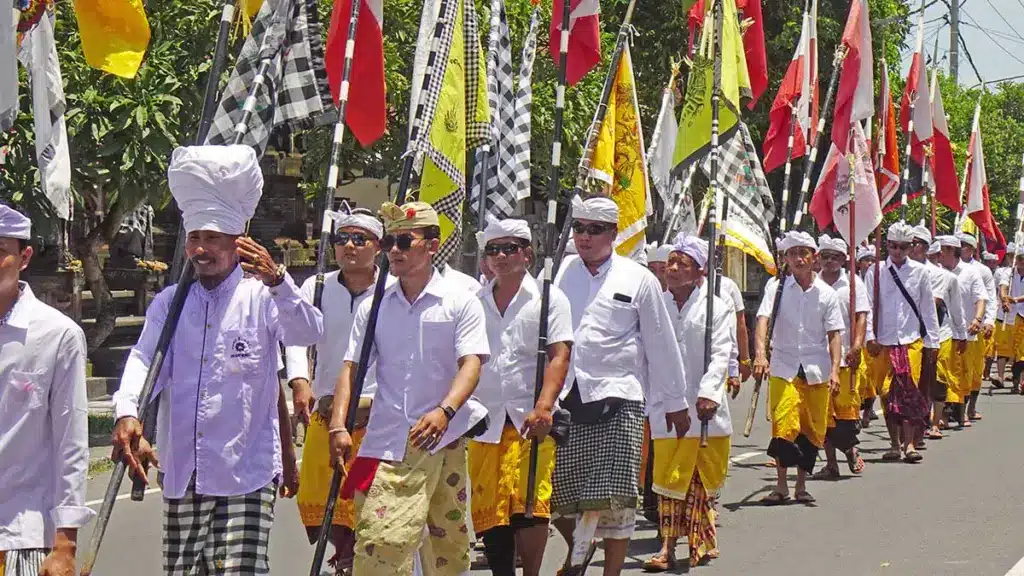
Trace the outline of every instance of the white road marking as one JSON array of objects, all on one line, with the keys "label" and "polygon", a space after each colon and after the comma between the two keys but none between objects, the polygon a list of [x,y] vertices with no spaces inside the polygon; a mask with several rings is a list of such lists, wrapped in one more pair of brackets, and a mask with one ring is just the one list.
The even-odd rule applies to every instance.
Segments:
[{"label": "white road marking", "polygon": [[1006,574],[1005,576],[1024,576],[1024,558],[1021,558]]},{"label": "white road marking", "polygon": [[734,457],[730,458],[730,462],[735,463],[741,462],[748,459],[752,458],[756,456],[764,454],[764,451],[754,451],[741,454]]}]

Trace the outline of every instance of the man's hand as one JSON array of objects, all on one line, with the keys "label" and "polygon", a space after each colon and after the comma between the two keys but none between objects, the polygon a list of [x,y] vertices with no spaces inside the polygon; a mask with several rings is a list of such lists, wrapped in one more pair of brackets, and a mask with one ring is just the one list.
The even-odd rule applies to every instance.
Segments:
[{"label": "man's hand", "polygon": [[76,541],[58,537],[58,541],[42,563],[38,572],[39,576],[75,576],[76,572],[75,560],[76,550]]},{"label": "man's hand", "polygon": [[991,338],[994,331],[994,325],[988,324],[987,323],[984,327],[984,337],[987,338]]},{"label": "man's hand", "polygon": [[282,483],[279,489],[280,496],[284,498],[292,498],[296,496],[299,488],[299,472],[294,447],[283,450],[282,456],[283,474]]},{"label": "man's hand", "polygon": [[431,451],[439,444],[443,435],[446,431],[449,423],[446,415],[443,409],[439,407],[430,411],[420,418],[410,431],[410,440],[416,447],[426,451]]},{"label": "man's hand", "polygon": [[544,406],[535,406],[535,408],[528,414],[520,431],[524,438],[541,440],[550,433],[553,425],[553,419],[552,410]]},{"label": "man's hand", "polygon": [[696,410],[699,421],[708,421],[715,417],[719,404],[718,403],[706,398],[698,397],[696,403]]},{"label": "man's hand", "polygon": [[306,378],[295,378],[289,383],[292,389],[294,412],[297,418],[302,422],[308,426],[309,420],[315,404],[315,400],[310,383]]},{"label": "man's hand", "polygon": [[975,318],[968,326],[967,330],[969,335],[976,335],[980,333],[982,329],[982,325],[980,321]]},{"label": "man's hand", "polygon": [[276,285],[280,279],[277,273],[277,265],[267,250],[248,236],[241,236],[236,239],[236,253],[240,260],[240,265],[244,272],[258,278],[267,285]]},{"label": "man's hand", "polygon": [[851,347],[848,351],[846,355],[846,362],[850,369],[855,372],[861,360],[861,349],[858,347]]},{"label": "man's hand", "polygon": [[148,441],[143,438],[142,424],[136,417],[123,417],[116,422],[112,437],[112,449],[111,460],[116,462],[123,459],[129,472],[129,476],[134,479],[141,478],[148,487],[147,473],[150,466],[154,466],[159,469],[159,463],[155,453]]},{"label": "man's hand", "polygon": [[955,340],[954,343],[958,354],[962,354],[966,351],[967,345],[967,340]]},{"label": "man's hand", "polygon": [[883,348],[875,339],[866,343],[866,348],[870,356],[876,357],[882,352]]},{"label": "man's hand", "polygon": [[1010,299],[1008,298],[1003,298],[1002,297],[1001,302],[1002,309],[1004,313],[1009,313],[1010,311]]},{"label": "man's hand", "polygon": [[770,365],[765,354],[760,352],[756,356],[753,365],[753,374],[755,378],[762,379],[769,373]]},{"label": "man's hand", "polygon": [[684,409],[676,412],[669,412],[665,414],[666,423],[668,431],[670,432],[674,429],[677,438],[684,438],[690,426],[690,418],[688,409]]},{"label": "man's hand", "polygon": [[833,395],[838,394],[841,384],[839,374],[837,371],[832,371],[828,383],[830,391]]},{"label": "man's hand", "polygon": [[351,459],[352,455],[353,441],[348,431],[343,429],[331,433],[329,439],[329,446],[332,464],[335,469],[344,472],[345,466]]},{"label": "man's hand", "polygon": [[736,399],[741,389],[741,383],[739,378],[735,377],[729,377],[727,380],[727,391],[730,395],[731,399]]},{"label": "man's hand", "polygon": [[745,381],[749,379],[752,373],[752,365],[750,360],[743,361],[741,360],[739,364],[739,381],[741,382]]}]

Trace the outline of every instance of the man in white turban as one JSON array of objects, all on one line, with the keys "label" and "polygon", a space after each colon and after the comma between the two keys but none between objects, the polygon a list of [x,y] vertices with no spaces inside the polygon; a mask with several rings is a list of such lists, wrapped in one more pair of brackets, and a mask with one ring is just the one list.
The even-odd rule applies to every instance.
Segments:
[{"label": "man in white turban", "polygon": [[663,295],[672,323],[673,333],[682,355],[685,368],[687,399],[697,412],[698,418],[708,422],[708,447],[700,447],[700,426],[692,426],[682,439],[664,428],[664,405],[654,401],[648,406],[654,446],[653,490],[658,496],[659,525],[663,548],[643,565],[646,571],[657,572],[677,569],[675,545],[680,537],[689,541],[689,567],[718,556],[713,498],[724,485],[728,467],[732,428],[727,399],[726,382],[729,363],[735,353],[735,323],[731,304],[724,299],[713,296],[713,313],[711,321],[711,361],[704,367],[704,354],[708,285],[705,280],[708,255],[708,242],[698,237],[680,233],[672,246],[666,274],[670,288]]},{"label": "man in white turban", "polygon": [[990,356],[989,351],[995,335],[995,322],[999,305],[995,279],[990,268],[977,258],[980,254],[976,236],[962,232],[957,235],[961,242],[961,260],[966,265],[973,266],[979,273],[983,281],[987,298],[982,330],[979,336],[980,345],[968,345],[966,362],[970,376],[968,382],[970,389],[967,405],[967,420],[964,425],[969,428],[972,421],[981,420],[981,416],[976,408],[983,380],[988,375],[986,358]]},{"label": "man in white turban", "polygon": [[[798,503],[811,503],[815,500],[806,488],[806,477],[813,472],[819,450],[823,447],[827,429],[829,396],[838,392],[840,384],[841,336],[844,325],[836,292],[814,271],[816,243],[808,233],[789,231],[780,243],[790,275],[781,284],[770,282],[766,288],[757,316],[754,371],[756,377],[770,376],[770,408],[772,416],[772,436],[767,453],[776,460],[777,481],[775,489],[761,500],[765,505],[777,505],[791,500],[787,477],[789,467],[798,466],[794,497]],[[775,334],[768,334],[769,318],[776,312]],[[774,311],[777,290],[783,290],[778,311]],[[773,347],[769,365],[767,350],[769,340]]]},{"label": "man in white turban", "polygon": [[[322,332],[322,314],[303,297],[283,266],[276,265],[267,250],[243,234],[261,195],[263,180],[255,153],[247,146],[199,146],[175,149],[168,171],[170,189],[183,213],[187,253],[199,280],[190,286],[175,334],[167,351],[166,377],[158,384],[161,396],[157,433],[164,498],[163,566],[168,574],[239,572],[249,574],[269,574],[269,538],[277,493],[292,497],[299,483],[286,404],[278,377],[278,344],[306,346],[316,343]],[[155,453],[142,436],[142,426],[138,418],[139,397],[176,289],[170,286],[158,294],[148,309],[142,336],[129,355],[114,403],[113,459],[124,458],[133,477],[145,477],[148,466],[156,463]]]},{"label": "man in white turban", "polygon": [[997,375],[992,380],[993,387],[1001,389],[1005,387],[1004,382],[1006,378],[1005,371],[1008,360],[1014,357],[1013,335],[1015,322],[1013,317],[1010,313],[1011,307],[1008,301],[1008,290],[1013,272],[1014,256],[1017,246],[1011,242],[1006,247],[1006,251],[1002,264],[993,268],[993,278],[996,285],[997,313],[993,351],[993,355],[996,359]]},{"label": "man in white turban", "polygon": [[85,505],[89,458],[86,385],[86,340],[82,329],[66,315],[37,299],[28,283],[20,280],[20,273],[27,268],[33,254],[30,219],[8,206],[0,204],[0,321],[0,459],[4,486],[0,494],[0,574],[16,575],[27,574],[63,575],[75,573],[75,555],[78,533],[96,514]]},{"label": "man in white turban", "polygon": [[856,254],[858,272],[863,280],[866,272],[877,260],[877,256],[875,248],[873,245],[862,245],[857,247]]},{"label": "man in white turban", "polygon": [[667,263],[672,247],[671,245],[659,245],[655,242],[647,246],[647,268],[658,278],[663,290],[667,289],[665,277],[665,272]]}]

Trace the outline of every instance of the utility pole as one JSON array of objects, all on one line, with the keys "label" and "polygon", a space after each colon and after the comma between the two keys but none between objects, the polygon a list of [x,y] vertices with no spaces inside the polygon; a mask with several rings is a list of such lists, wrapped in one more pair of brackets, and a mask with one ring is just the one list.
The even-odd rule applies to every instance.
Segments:
[{"label": "utility pole", "polygon": [[950,36],[949,59],[950,57],[950,72],[955,84],[958,80],[959,33],[959,4],[960,0],[949,0],[947,4],[949,8]]}]

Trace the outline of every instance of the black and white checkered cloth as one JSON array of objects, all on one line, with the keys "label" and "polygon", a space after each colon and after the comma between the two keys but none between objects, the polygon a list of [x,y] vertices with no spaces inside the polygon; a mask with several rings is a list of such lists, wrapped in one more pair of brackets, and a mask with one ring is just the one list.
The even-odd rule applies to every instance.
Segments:
[{"label": "black and white checkered cloth", "polygon": [[194,482],[181,499],[164,499],[163,561],[165,573],[169,576],[191,576],[199,574],[270,574],[269,561],[269,538],[274,519],[274,508],[277,492],[277,482],[272,482],[261,489],[241,496],[219,497],[194,494]]},{"label": "black and white checkered cloth", "polygon": [[[775,208],[774,201],[755,147],[745,124],[740,121],[738,128],[728,140],[721,145],[721,154],[719,166],[719,182],[729,201],[729,211],[725,219],[740,218],[752,230],[764,235],[767,246],[773,245],[767,225],[775,219]],[[710,152],[702,159],[701,170],[710,178]]]},{"label": "black and white checkered cloth", "polygon": [[503,0],[492,0],[491,38],[488,59],[488,88],[490,107],[492,115],[490,152],[486,155],[483,150],[477,150],[475,170],[471,182],[469,207],[475,215],[479,204],[480,172],[485,169],[487,196],[485,213],[501,218],[513,216],[517,201],[530,197],[530,154],[532,95],[531,80],[536,51],[539,22],[539,10],[534,10],[529,31],[524,42],[518,78],[514,79],[509,29]]},{"label": "black and white checkered cloth", "polygon": [[563,516],[591,510],[609,510],[625,508],[635,508],[639,497],[638,485],[643,439],[644,407],[641,401],[624,401],[617,413],[607,421],[590,424],[572,424],[568,444],[556,450],[556,463],[553,475],[552,511]]},{"label": "black and white checkered cloth", "polygon": [[273,129],[287,123],[294,131],[335,122],[337,115],[328,84],[324,61],[324,53],[315,0],[268,0],[263,5],[253,24],[222,97],[206,140],[206,144],[230,144],[234,139],[234,128],[243,115],[242,107],[251,87],[262,57],[273,57],[272,64],[264,86],[258,91],[256,104],[243,141],[256,149],[258,155],[262,157]]},{"label": "black and white checkered cloth", "polygon": [[6,551],[4,572],[0,572],[0,576],[38,576],[40,568],[48,553],[46,549],[20,549]]}]

